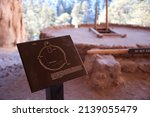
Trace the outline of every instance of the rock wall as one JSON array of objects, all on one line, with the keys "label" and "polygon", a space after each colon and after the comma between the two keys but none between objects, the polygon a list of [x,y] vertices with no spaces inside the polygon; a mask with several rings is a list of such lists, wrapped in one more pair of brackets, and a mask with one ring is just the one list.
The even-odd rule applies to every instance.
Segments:
[{"label": "rock wall", "polygon": [[[110,89],[110,88],[118,86],[125,83],[126,79],[124,79],[123,74],[135,74],[140,73],[143,75],[145,74],[150,75],[150,58],[148,57],[143,58],[137,57],[125,57],[121,58],[115,57],[111,55],[103,55],[96,54],[92,55],[87,55],[85,56],[84,65],[88,73],[87,79],[86,80],[89,85],[94,88],[99,90],[100,89]],[[136,78],[136,75],[135,76]]]},{"label": "rock wall", "polygon": [[22,11],[22,0],[0,0],[0,46],[12,46],[19,42],[25,41],[26,37],[25,30],[23,22]]},{"label": "rock wall", "polygon": [[149,57],[147,58],[138,58],[134,59],[136,58],[132,59],[134,58],[130,59],[124,59],[122,58],[118,60],[121,66],[121,71],[124,73],[138,73],[136,72],[141,73],[146,73],[150,74],[150,58]]}]

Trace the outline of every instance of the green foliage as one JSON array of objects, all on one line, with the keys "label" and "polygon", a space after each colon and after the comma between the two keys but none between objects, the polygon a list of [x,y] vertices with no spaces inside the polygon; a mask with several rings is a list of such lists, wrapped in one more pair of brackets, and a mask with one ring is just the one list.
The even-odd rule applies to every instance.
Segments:
[{"label": "green foliage", "polygon": [[[127,24],[137,25],[146,26],[150,26],[150,4],[149,0],[112,0],[114,1],[110,4],[109,11],[109,21],[110,23]],[[103,10],[100,17],[99,18],[99,22],[104,22],[105,20],[105,10]]]},{"label": "green foliage", "polygon": [[[40,32],[40,30],[46,27],[51,26],[64,25],[68,25],[72,24],[76,26],[85,22],[86,22],[87,17],[88,13],[88,6],[86,1],[80,2],[76,2],[73,6],[71,10],[69,7],[69,12],[71,12],[70,14],[66,12],[65,11],[64,13],[65,9],[64,5],[61,0],[60,2],[61,2],[60,6],[57,7],[59,8],[54,8],[53,5],[49,5],[45,3],[41,5],[38,0],[35,0],[34,2],[31,0],[32,1],[27,1],[27,2],[23,4],[23,14],[26,27],[26,28],[28,35],[29,39],[38,39]],[[58,10],[59,12],[57,13],[63,12],[58,17],[56,11]]]},{"label": "green foliage", "polygon": [[71,17],[68,13],[64,13],[60,15],[60,16],[56,18],[56,23],[55,21],[56,25],[69,25],[70,23],[69,24]]},{"label": "green foliage", "polygon": [[74,6],[74,7],[71,14],[72,20],[72,24],[76,27],[78,27],[79,24],[83,23],[84,19],[83,15],[81,13],[81,4],[80,3],[76,3]]},{"label": "green foliage", "polygon": [[56,14],[54,8],[51,6],[49,6],[45,4],[46,5],[41,5],[39,4],[33,5],[31,1],[28,1],[24,10],[24,18],[26,26],[26,31],[27,29],[29,39],[34,39],[38,38],[38,36],[40,32],[40,30],[48,26],[54,25],[54,23],[56,19]]},{"label": "green foliage", "polygon": [[[71,1],[67,0],[67,2],[66,2],[62,0],[56,0],[55,2],[50,0],[43,1],[41,0],[24,0],[23,5],[23,14],[26,27],[28,34],[29,39],[37,39],[39,36],[40,30],[44,28],[49,26],[66,25],[71,24],[75,26],[76,27],[81,24],[91,22],[95,21],[94,20],[94,15],[95,6],[100,5],[100,9],[98,10],[102,10],[104,3],[105,0],[82,0],[84,1],[78,0],[73,0]],[[113,23],[124,24],[131,24],[145,26],[150,26],[150,0],[112,0],[110,4],[109,11],[109,22]],[[100,14],[99,18],[99,22],[105,22],[105,8]],[[47,1],[51,1],[52,3],[51,4]],[[87,21],[89,20],[93,20],[93,21]]]}]

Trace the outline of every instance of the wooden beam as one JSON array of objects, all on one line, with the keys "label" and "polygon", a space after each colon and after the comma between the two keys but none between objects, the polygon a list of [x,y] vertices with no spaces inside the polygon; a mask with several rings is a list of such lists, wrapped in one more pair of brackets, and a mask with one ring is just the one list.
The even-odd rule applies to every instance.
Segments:
[{"label": "wooden beam", "polygon": [[92,28],[88,29],[97,35],[95,36],[102,38],[104,36],[96,30],[97,29]]},{"label": "wooden beam", "polygon": [[87,53],[90,54],[116,54],[114,55],[119,54],[127,54],[128,53],[128,49],[90,49],[92,50],[88,50]]}]

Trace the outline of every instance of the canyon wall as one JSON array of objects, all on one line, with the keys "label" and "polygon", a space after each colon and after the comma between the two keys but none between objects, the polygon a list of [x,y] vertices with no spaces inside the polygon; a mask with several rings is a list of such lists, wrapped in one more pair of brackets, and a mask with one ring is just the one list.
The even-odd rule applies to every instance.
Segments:
[{"label": "canyon wall", "polygon": [[26,40],[26,35],[24,26],[23,22],[22,9],[22,0],[0,0],[0,46],[4,47],[13,46],[17,44],[15,43],[21,42]]}]

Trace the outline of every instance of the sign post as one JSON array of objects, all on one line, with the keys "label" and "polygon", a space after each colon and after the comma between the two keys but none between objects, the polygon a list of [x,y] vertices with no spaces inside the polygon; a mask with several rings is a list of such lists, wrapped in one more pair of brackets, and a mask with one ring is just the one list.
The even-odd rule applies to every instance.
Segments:
[{"label": "sign post", "polygon": [[76,48],[70,36],[61,36],[63,37],[59,37],[42,40],[35,41],[17,44],[17,45],[22,61],[26,74],[30,87],[32,93],[40,90],[42,89],[46,89],[46,99],[53,99],[51,100],[58,99],[64,99],[63,81],[64,82],[82,76],[87,74],[87,73],[83,65],[82,61]]},{"label": "sign post", "polygon": [[59,85],[50,86],[48,89],[47,87],[45,91],[47,92],[46,93],[46,100],[64,100],[64,87],[63,82],[62,84],[57,84]]}]

